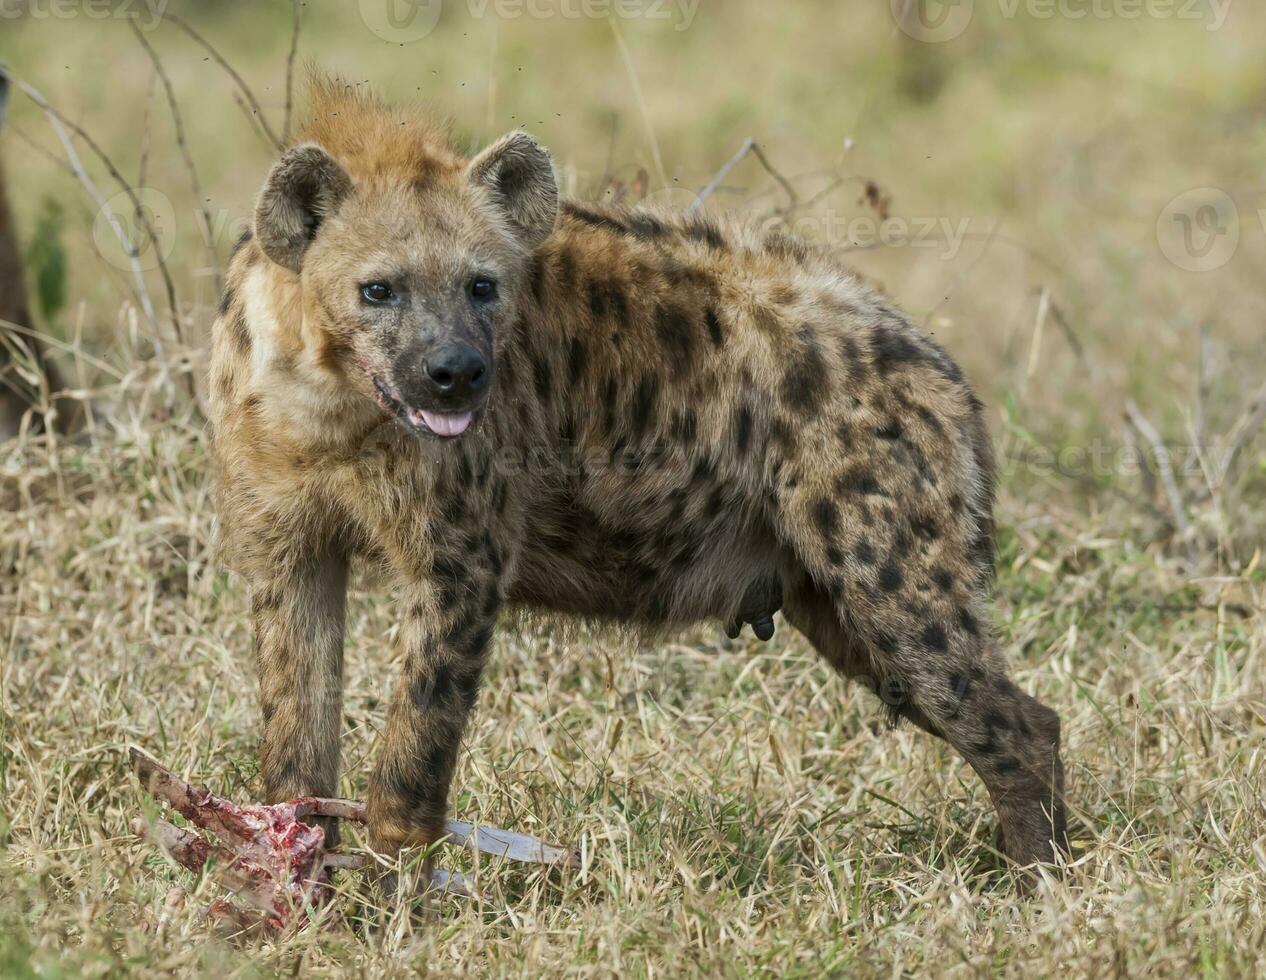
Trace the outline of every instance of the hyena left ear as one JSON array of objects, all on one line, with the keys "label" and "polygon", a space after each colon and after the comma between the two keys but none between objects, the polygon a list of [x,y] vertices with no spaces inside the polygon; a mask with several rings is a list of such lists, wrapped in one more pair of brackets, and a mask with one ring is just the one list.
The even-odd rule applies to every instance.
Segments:
[{"label": "hyena left ear", "polygon": [[480,153],[468,166],[467,174],[472,183],[482,187],[488,192],[494,204],[518,233],[524,245],[530,250],[545,240],[553,230],[557,218],[559,198],[557,182],[551,159],[547,151],[525,132],[514,132],[503,137]]},{"label": "hyena left ear", "polygon": [[265,254],[276,263],[295,272],[299,271],[305,253],[323,220],[331,215],[352,189],[352,180],[339,164],[322,148],[314,143],[304,143],[287,150],[270,172],[257,202],[255,213],[255,235]]}]

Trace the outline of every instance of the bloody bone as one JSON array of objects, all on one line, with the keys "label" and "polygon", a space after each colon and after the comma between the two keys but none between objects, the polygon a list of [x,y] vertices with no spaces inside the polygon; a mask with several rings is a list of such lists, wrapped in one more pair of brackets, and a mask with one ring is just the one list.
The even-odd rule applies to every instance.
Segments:
[{"label": "bloody bone", "polygon": [[[308,918],[294,912],[323,906],[332,896],[329,873],[331,868],[360,868],[370,863],[367,857],[325,851],[323,828],[303,821],[312,816],[366,822],[365,805],[355,801],[306,797],[272,805],[239,805],[185,781],[136,748],[129,749],[132,768],[147,791],[213,837],[213,841],[163,820],[133,819],[132,831],[160,846],[176,863],[199,872],[211,861],[211,876],[250,906],[246,910],[221,899],[211,905],[207,915],[244,931],[280,932]],[[550,845],[526,835],[449,820],[444,843],[474,847],[481,852],[518,861],[573,868],[580,866],[578,852]],[[459,872],[432,871],[430,889],[469,896],[470,884]]]}]

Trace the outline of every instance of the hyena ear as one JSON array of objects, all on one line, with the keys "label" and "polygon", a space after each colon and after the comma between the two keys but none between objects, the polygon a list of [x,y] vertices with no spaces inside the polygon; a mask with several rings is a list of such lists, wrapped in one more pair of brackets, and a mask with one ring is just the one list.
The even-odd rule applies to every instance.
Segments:
[{"label": "hyena ear", "polygon": [[274,262],[293,271],[299,271],[305,253],[323,220],[331,215],[352,189],[352,181],[343,169],[324,149],[313,143],[304,143],[287,150],[269,173],[255,208],[255,236],[265,254]]},{"label": "hyena ear", "polygon": [[525,132],[514,132],[503,137],[480,153],[468,166],[467,174],[472,183],[485,189],[496,206],[517,232],[526,248],[533,249],[546,239],[553,230],[557,219],[559,198],[557,181],[551,159],[547,151]]}]

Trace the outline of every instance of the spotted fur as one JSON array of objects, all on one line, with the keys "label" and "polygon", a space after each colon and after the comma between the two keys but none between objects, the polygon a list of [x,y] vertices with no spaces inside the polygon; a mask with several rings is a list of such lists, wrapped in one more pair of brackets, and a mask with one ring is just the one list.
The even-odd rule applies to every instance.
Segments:
[{"label": "spotted fur", "polygon": [[[1019,863],[1050,859],[1064,832],[1058,717],[1009,681],[990,629],[993,469],[981,406],[955,363],[883,297],[793,240],[714,219],[555,201],[549,161],[517,136],[468,163],[431,126],[342,87],[318,84],[308,142],[282,160],[261,197],[256,232],[236,249],[215,334],[211,378],[220,513],[228,552],[251,586],[264,718],[262,765],[269,800],[337,790],[344,596],[349,562],[358,557],[390,570],[400,587],[403,661],[369,795],[371,838],[382,849],[429,844],[440,831],[457,751],[501,611],[513,606],[658,630],[709,619],[761,622],[779,606],[839,673],[871,684],[893,711],[950,742],[980,774],[998,810],[1004,851]],[[465,336],[486,347],[495,377],[469,431],[454,440],[418,434],[375,398],[370,377],[387,366],[403,331]],[[387,323],[357,304],[357,279],[384,264],[412,284],[408,311]],[[494,270],[501,287],[493,307],[473,309],[450,285],[476,266]],[[343,174],[314,189],[293,161],[316,146]],[[287,200],[312,209],[298,221]]]}]

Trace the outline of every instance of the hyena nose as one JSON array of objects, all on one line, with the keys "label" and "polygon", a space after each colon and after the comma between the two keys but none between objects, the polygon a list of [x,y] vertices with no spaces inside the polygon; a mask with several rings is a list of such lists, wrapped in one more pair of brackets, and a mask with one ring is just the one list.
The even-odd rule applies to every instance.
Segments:
[{"label": "hyena nose", "polygon": [[426,361],[426,372],[434,389],[446,398],[456,400],[475,396],[485,389],[489,375],[487,361],[479,351],[467,344],[454,344],[439,349]]}]

